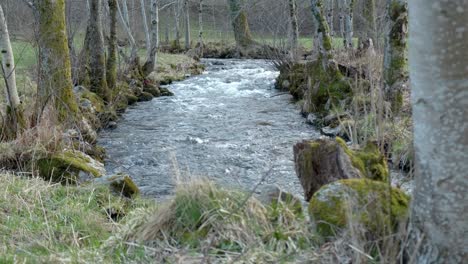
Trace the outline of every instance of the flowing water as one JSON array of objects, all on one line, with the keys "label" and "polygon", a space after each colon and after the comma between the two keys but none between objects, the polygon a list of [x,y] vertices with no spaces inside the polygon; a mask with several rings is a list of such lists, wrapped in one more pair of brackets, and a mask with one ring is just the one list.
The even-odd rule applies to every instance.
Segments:
[{"label": "flowing water", "polygon": [[123,116],[117,129],[101,132],[100,142],[107,150],[109,157],[106,163],[108,174],[123,172],[132,175],[143,194],[155,197],[165,197],[173,193],[176,178],[186,179],[187,175],[205,177],[216,181],[223,185],[252,190],[263,178],[265,184],[276,184],[283,189],[299,195],[303,193],[294,171],[293,154],[293,145],[300,140],[318,137],[318,132],[301,117],[290,95],[280,93],[274,89],[274,81],[278,74],[275,68],[268,62],[255,60],[206,60],[207,69],[205,73],[168,86],[175,96],[158,98],[131,107]]}]

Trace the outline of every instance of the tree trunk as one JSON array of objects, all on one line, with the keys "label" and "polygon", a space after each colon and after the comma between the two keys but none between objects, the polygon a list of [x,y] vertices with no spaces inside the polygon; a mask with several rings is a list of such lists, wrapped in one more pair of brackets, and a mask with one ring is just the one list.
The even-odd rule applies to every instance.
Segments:
[{"label": "tree trunk", "polygon": [[378,40],[376,34],[376,15],[375,4],[375,0],[365,0],[364,3],[363,11],[363,15],[365,22],[365,23],[364,27],[365,31],[363,35],[365,37],[359,41],[362,42],[368,39],[372,39],[374,44],[378,45]]},{"label": "tree trunk", "polygon": [[103,38],[102,31],[102,24],[101,17],[102,19],[101,6],[101,0],[93,0],[91,4],[90,14],[88,28],[89,26],[89,42],[87,48],[89,49],[88,54],[90,55],[89,60],[89,64],[90,72],[89,70],[90,80],[90,90],[96,93],[100,96],[106,101],[109,101],[110,98],[107,83],[106,72],[105,51]]},{"label": "tree trunk", "polygon": [[198,24],[199,22],[199,31],[198,42],[198,46],[200,50],[200,54],[204,53],[203,52],[203,0],[199,0],[198,18],[199,19]]},{"label": "tree trunk", "polygon": [[386,37],[386,41],[384,55],[384,89],[386,100],[390,102],[393,114],[396,115],[401,108],[403,101],[403,87],[408,78],[408,74],[406,69],[407,61],[407,54],[406,50],[407,46],[408,30],[408,10],[406,0],[387,0],[387,14],[389,23],[390,23]]},{"label": "tree trunk", "polygon": [[[467,1],[421,0],[413,0],[409,2],[410,17],[410,43],[409,47],[414,127],[414,141],[416,157],[415,187],[412,200],[411,237],[413,245],[421,245],[408,254],[413,258],[412,263],[466,263],[468,252],[467,241],[468,227],[467,223],[468,215],[467,204],[468,182],[468,133],[467,129],[468,119],[468,50],[463,45],[468,42],[468,32],[465,27],[468,23]],[[406,13],[406,6],[400,5],[399,17]]]},{"label": "tree trunk", "polygon": [[75,121],[79,114],[78,106],[72,89],[71,68],[65,22],[65,0],[36,0],[35,5],[38,11],[39,27],[39,66],[40,70],[39,77],[37,105],[37,119],[34,121],[39,121],[43,111],[50,100],[54,101],[58,122]]},{"label": "tree trunk", "polygon": [[332,45],[329,28],[325,18],[323,14],[323,0],[311,0],[311,5],[312,13],[317,23],[318,39],[319,45],[318,45],[320,49],[319,54],[320,59],[322,59],[324,67],[328,66],[328,62],[331,58]]},{"label": "tree trunk", "polygon": [[119,14],[119,19],[122,25],[127,36],[130,47],[131,53],[130,57],[130,61],[132,61],[136,58],[137,54],[137,45],[130,28],[128,14],[127,4],[126,0],[124,0],[123,4],[124,8],[120,8],[119,0],[116,1],[117,5],[117,9]]},{"label": "tree trunk", "polygon": [[354,21],[353,17],[354,7],[355,0],[344,0],[345,4],[345,8],[344,25],[345,34],[344,43],[345,48],[349,49],[353,48],[353,34],[354,36],[353,29],[353,25]]},{"label": "tree trunk", "polygon": [[175,21],[175,42],[174,40],[175,46],[176,48],[180,48],[180,37],[181,39],[180,32],[180,24],[181,6],[181,0],[176,0],[176,5],[174,5],[174,9],[175,17],[174,15]]},{"label": "tree trunk", "polygon": [[151,38],[150,33],[147,22],[146,9],[146,7],[145,0],[140,0],[140,9],[142,17],[142,22],[144,29],[146,43],[147,57],[148,59],[151,55]]},{"label": "tree trunk", "polygon": [[110,32],[109,36],[108,55],[106,69],[107,70],[106,74],[108,87],[112,90],[116,89],[117,83],[117,0],[108,0],[109,11],[110,21]]},{"label": "tree trunk", "polygon": [[334,4],[335,4],[333,0],[329,0],[326,4],[326,19],[329,26],[331,36],[334,36]]},{"label": "tree trunk", "polygon": [[25,128],[25,123],[23,109],[19,97],[16,84],[15,62],[6,20],[3,11],[1,4],[0,7],[0,40],[1,62],[2,69],[1,73],[5,80],[5,88],[7,103],[7,117],[8,121],[6,126],[11,132],[7,133],[7,138],[15,138],[19,130]]},{"label": "tree trunk", "polygon": [[297,5],[296,0],[289,0],[289,5],[290,25],[291,29],[289,42],[290,46],[290,51],[291,59],[294,61],[298,60],[298,45],[299,33],[297,15]]},{"label": "tree trunk", "polygon": [[189,50],[191,46],[191,42],[190,29],[191,31],[190,24],[190,10],[189,1],[187,0],[185,0],[184,3],[185,22],[185,49],[188,50]]},{"label": "tree trunk", "polygon": [[247,15],[244,9],[244,0],[229,0],[229,5],[230,9],[231,17],[234,33],[236,44],[240,47],[247,47],[251,45],[256,44],[251,34],[247,18]]},{"label": "tree trunk", "polygon": [[143,67],[143,72],[145,77],[153,72],[156,65],[157,59],[157,53],[159,45],[159,0],[151,0],[151,5],[150,9],[151,17],[151,40],[150,51],[145,64]]}]

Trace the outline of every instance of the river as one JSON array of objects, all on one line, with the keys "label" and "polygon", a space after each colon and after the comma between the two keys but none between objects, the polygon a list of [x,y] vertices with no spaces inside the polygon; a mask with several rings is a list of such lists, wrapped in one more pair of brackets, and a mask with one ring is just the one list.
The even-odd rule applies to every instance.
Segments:
[{"label": "river", "polygon": [[207,67],[204,73],[167,86],[176,96],[156,98],[149,102],[140,103],[129,108],[120,121],[116,129],[103,131],[100,135],[99,143],[106,148],[109,157],[105,164],[108,174],[122,172],[131,175],[143,194],[158,198],[165,198],[173,193],[176,181],[186,181],[190,178],[208,178],[231,188],[253,189],[263,178],[265,184],[275,184],[287,191],[302,196],[302,189],[294,171],[293,146],[298,141],[320,137],[319,133],[302,118],[290,95],[281,93],[273,87],[275,80],[279,73],[270,62],[258,60],[203,60]]}]

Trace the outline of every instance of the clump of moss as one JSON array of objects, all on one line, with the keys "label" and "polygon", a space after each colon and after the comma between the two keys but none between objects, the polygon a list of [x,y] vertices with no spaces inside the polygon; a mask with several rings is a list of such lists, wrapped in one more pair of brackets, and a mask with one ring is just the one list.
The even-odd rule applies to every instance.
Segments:
[{"label": "clump of moss", "polygon": [[312,198],[309,205],[309,215],[316,221],[318,233],[325,237],[336,235],[336,230],[344,228],[350,224],[358,224],[364,227],[364,229],[375,236],[380,236],[394,231],[398,224],[407,218],[410,198],[403,191],[391,187],[384,183],[365,179],[346,179],[337,181],[322,187]]},{"label": "clump of moss", "polygon": [[95,177],[100,177],[105,173],[103,165],[80,151],[65,151],[60,153],[50,155],[46,157],[39,159],[36,163],[40,176],[47,180],[51,180],[51,181],[71,184],[75,184],[89,179]]},{"label": "clump of moss", "polygon": [[140,194],[140,191],[138,187],[128,175],[122,174],[118,174],[106,179],[110,182],[110,186],[112,190],[118,194],[125,196],[123,197],[131,198],[136,196]]},{"label": "clump of moss", "polygon": [[372,142],[368,142],[363,149],[357,150],[352,150],[347,146],[345,141],[337,136],[336,140],[344,150],[346,154],[351,158],[352,165],[360,171],[364,177],[375,180],[382,181],[388,181],[389,171],[385,156],[381,154],[376,144]]}]

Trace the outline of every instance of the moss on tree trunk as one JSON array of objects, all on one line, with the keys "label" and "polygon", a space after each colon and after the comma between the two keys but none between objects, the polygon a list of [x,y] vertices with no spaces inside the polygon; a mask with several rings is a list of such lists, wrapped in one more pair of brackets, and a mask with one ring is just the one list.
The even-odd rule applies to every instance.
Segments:
[{"label": "moss on tree trunk", "polygon": [[117,5],[116,0],[108,0],[109,9],[110,25],[110,33],[109,38],[108,55],[106,73],[107,80],[107,84],[111,91],[115,90],[117,82]]},{"label": "moss on tree trunk", "polygon": [[57,112],[57,118],[61,123],[71,118],[75,119],[79,113],[78,106],[72,90],[71,67],[66,31],[65,16],[65,0],[43,0],[41,1],[36,1],[36,7],[38,12],[39,24],[40,73],[37,104],[38,108],[38,114],[40,114],[49,101],[53,101]]},{"label": "moss on tree trunk", "polygon": [[232,24],[234,32],[236,43],[240,47],[247,47],[251,45],[256,44],[251,34],[246,13],[244,9],[244,0],[229,0],[229,4],[231,15]]}]

